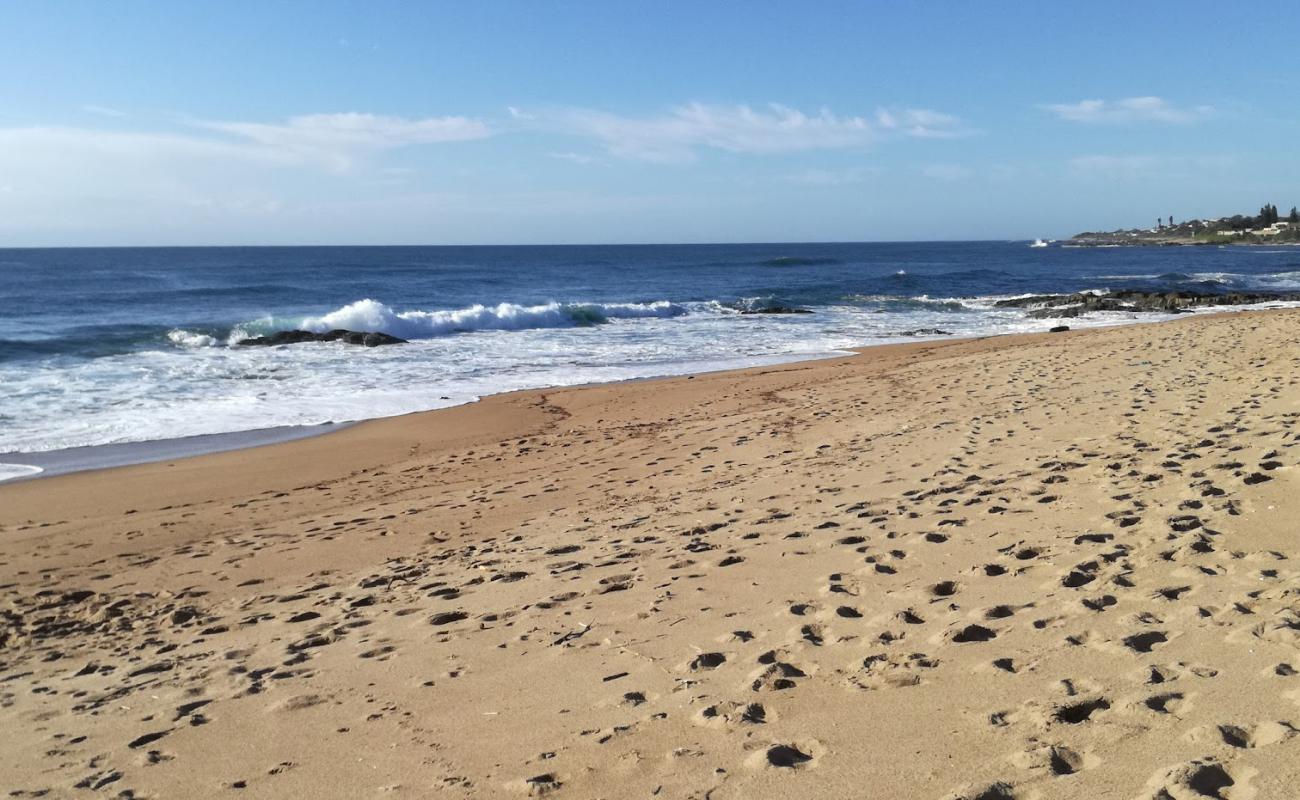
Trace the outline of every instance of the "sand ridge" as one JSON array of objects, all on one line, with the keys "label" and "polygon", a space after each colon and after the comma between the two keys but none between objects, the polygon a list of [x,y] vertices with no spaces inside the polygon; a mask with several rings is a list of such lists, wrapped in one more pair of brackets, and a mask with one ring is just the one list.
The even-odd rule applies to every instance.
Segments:
[{"label": "sand ridge", "polygon": [[203,797],[527,796],[584,797],[1278,798],[1294,796],[1300,767],[1300,592],[1296,556],[1297,312],[1276,310],[1087,332],[873,349],[860,357],[663,381],[508,395],[465,408],[361,425],[328,437],[231,454],[0,487],[0,775],[10,796]]}]

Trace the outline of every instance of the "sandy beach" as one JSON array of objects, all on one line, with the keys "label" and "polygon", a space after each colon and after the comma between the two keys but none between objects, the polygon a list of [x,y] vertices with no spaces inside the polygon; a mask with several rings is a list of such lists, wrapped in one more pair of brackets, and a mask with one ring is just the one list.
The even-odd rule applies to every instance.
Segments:
[{"label": "sandy beach", "polygon": [[472,405],[358,425],[323,437],[233,452],[0,486],[0,787],[11,797],[179,797],[975,798],[1290,798],[1300,789],[1300,613],[1296,425],[1300,412],[1300,310],[1197,316],[1154,325],[873,348],[851,357],[673,379],[496,396]]}]

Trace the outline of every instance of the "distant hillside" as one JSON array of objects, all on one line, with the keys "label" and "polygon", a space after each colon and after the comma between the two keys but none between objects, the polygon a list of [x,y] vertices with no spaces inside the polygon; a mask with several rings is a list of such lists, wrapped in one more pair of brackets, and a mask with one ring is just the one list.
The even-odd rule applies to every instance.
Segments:
[{"label": "distant hillside", "polygon": [[1075,246],[1151,246],[1300,243],[1300,212],[1294,206],[1286,216],[1280,215],[1276,206],[1267,203],[1256,215],[1239,215],[1209,219],[1195,219],[1178,222],[1171,216],[1167,219],[1158,219],[1155,227],[1078,233],[1066,243]]}]

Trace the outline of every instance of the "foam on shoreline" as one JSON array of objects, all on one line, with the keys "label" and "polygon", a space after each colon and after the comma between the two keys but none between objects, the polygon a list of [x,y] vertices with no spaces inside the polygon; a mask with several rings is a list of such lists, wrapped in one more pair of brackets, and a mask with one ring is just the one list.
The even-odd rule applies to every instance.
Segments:
[{"label": "foam on shoreline", "polygon": [[[636,368],[623,371],[611,367],[612,376],[570,384],[523,384],[480,395],[469,395],[419,407],[328,422],[287,425],[248,430],[207,433],[170,438],[88,445],[33,452],[17,451],[0,452],[0,483],[11,483],[72,473],[163,461],[268,445],[327,434],[362,422],[432,412],[476,402],[483,397],[512,392],[605,385],[663,379],[839,357],[898,343],[897,339],[868,342],[852,348],[702,362],[681,362],[642,374]],[[1132,319],[1130,315],[1099,312],[1084,318],[1065,320],[1071,327],[1081,330],[1121,326],[1158,324],[1193,315],[1228,314],[1292,307],[1294,303],[1269,303],[1250,306],[1201,307],[1178,315],[1154,314],[1145,319]],[[932,341],[955,342],[1001,336],[1043,332],[1056,321],[1031,320],[1022,327],[992,331],[986,335],[956,336],[947,333],[908,335],[909,343]]]},{"label": "foam on shoreline", "polygon": [[0,482],[14,482],[78,472],[162,461],[264,446],[317,436],[347,428],[351,423],[338,424],[328,423],[311,426],[290,426],[139,442],[132,442],[79,447],[33,453],[0,453]]},{"label": "foam on shoreline", "polygon": [[15,480],[34,477],[44,472],[43,468],[34,465],[14,463],[0,463],[0,482]]}]

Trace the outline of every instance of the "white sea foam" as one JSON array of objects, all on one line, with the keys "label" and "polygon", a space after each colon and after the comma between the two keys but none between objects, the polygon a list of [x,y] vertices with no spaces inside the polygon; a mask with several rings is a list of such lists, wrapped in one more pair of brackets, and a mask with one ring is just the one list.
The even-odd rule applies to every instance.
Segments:
[{"label": "white sea foam", "polygon": [[[1061,321],[1028,319],[1023,309],[993,307],[998,297],[933,299],[887,314],[858,304],[819,305],[813,315],[755,315],[739,319],[735,310],[716,302],[471,307],[457,311],[397,311],[373,300],[355,303],[316,319],[315,329],[383,330],[413,340],[411,344],[380,348],[334,347],[238,348],[200,338],[209,335],[177,328],[172,346],[67,363],[0,360],[0,386],[6,387],[6,423],[0,426],[0,452],[33,452],[81,446],[375,418],[470,402],[481,396],[516,390],[678,374],[786,361],[897,340],[900,332],[934,328],[962,337],[1047,330]],[[1110,312],[1067,320],[1072,329],[1159,320],[1169,315]],[[297,326],[301,318],[251,319],[231,339]],[[32,473],[26,469],[1,473],[11,478]],[[472,336],[442,335],[461,330],[476,331]]]},{"label": "white sea foam", "polygon": [[210,335],[198,333],[181,329],[173,329],[167,333],[168,340],[178,347],[187,348],[213,347],[220,343],[218,339]]},{"label": "white sea foam", "polygon": [[0,482],[6,481],[18,478],[27,477],[43,472],[42,468],[29,465],[5,463],[0,463]]},{"label": "white sea foam", "polygon": [[854,303],[875,303],[895,305],[904,305],[931,306],[955,308],[959,306],[964,306],[970,301],[978,298],[947,297],[943,298],[934,298],[924,294],[913,296],[906,296],[875,294],[847,294],[841,299]]},{"label": "white sea foam", "polygon": [[506,303],[494,306],[474,305],[463,309],[427,311],[415,310],[399,312],[379,301],[365,298],[319,317],[304,318],[299,325],[302,329],[317,332],[339,329],[381,332],[407,339],[431,338],[456,333],[477,331],[523,330],[597,325],[620,319],[669,318],[689,313],[684,306],[666,301],[647,303],[599,303],[571,304],[551,303],[528,306]]}]

